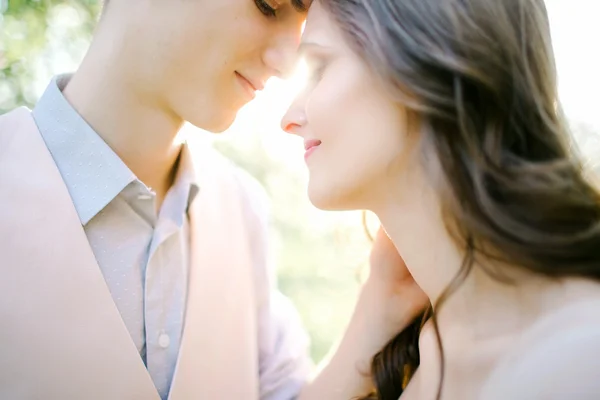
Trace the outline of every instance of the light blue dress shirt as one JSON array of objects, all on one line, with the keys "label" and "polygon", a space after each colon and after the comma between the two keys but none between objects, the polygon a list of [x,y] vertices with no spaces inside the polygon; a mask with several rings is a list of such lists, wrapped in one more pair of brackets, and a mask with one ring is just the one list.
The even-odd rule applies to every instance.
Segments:
[{"label": "light blue dress shirt", "polygon": [[[183,145],[174,185],[167,193],[158,215],[155,210],[155,193],[137,178],[116,154],[70,105],[61,92],[70,77],[65,75],[53,79],[33,111],[33,116],[44,140],[63,178],[110,293],[162,399],[167,399],[177,360],[184,319],[189,263],[189,222],[187,210],[199,189],[195,181],[188,147]],[[268,308],[259,311],[260,394],[262,400],[288,400],[296,397],[308,374],[311,366],[307,353],[308,340],[294,308],[289,301],[274,289]],[[239,182],[246,188],[249,217],[256,219],[256,210],[263,208],[257,201],[256,188],[243,179]],[[253,243],[254,263],[268,263],[264,250],[265,243]]]}]

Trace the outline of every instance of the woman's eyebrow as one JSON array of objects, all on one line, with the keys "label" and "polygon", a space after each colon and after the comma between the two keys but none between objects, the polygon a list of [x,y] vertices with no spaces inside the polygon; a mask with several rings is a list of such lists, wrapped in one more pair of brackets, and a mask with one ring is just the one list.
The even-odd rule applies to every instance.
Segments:
[{"label": "woman's eyebrow", "polygon": [[326,46],[315,42],[309,41],[302,41],[299,46],[298,51],[299,54],[303,54],[311,50],[323,50],[329,48]]}]

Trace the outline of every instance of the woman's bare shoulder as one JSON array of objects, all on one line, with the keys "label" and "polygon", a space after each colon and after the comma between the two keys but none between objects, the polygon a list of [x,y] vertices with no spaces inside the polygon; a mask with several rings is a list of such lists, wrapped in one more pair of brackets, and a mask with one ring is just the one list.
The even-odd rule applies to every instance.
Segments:
[{"label": "woman's bare shoulder", "polygon": [[506,355],[492,373],[483,388],[481,399],[490,400],[572,399],[585,400],[594,400],[600,398],[600,299],[568,305],[548,315],[533,325]]}]

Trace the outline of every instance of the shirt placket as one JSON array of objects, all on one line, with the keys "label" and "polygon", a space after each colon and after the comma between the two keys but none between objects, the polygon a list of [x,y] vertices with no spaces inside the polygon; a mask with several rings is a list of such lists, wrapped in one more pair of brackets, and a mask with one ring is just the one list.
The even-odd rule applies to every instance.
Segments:
[{"label": "shirt placket", "polygon": [[145,290],[146,305],[145,309],[146,331],[146,348],[147,368],[163,400],[167,397],[178,354],[183,322],[181,316],[185,306],[185,278],[183,271],[185,267],[180,244],[182,231],[174,222],[168,219],[159,219],[151,245],[151,249],[146,271]]}]

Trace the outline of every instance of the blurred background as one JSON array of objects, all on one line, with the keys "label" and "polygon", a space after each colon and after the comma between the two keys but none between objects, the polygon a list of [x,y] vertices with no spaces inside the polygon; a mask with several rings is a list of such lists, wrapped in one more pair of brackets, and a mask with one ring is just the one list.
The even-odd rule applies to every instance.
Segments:
[{"label": "blurred background", "polygon": [[[369,245],[363,230],[360,212],[321,212],[309,203],[305,192],[307,177],[303,159],[302,140],[283,133],[279,128],[279,120],[293,96],[302,85],[304,72],[301,65],[296,75],[288,81],[272,79],[254,101],[241,110],[235,123],[227,133],[216,136],[186,125],[182,134],[206,140],[252,174],[263,184],[272,201],[272,224],[271,235],[280,288],[296,305],[312,339],[312,357],[317,363],[341,335],[352,310],[359,283],[359,275],[366,267]],[[100,8],[100,0],[0,0],[0,114],[20,105],[33,106],[54,74],[74,71],[86,51]],[[559,72],[560,96],[581,151],[590,163],[600,165],[600,49],[597,42],[600,38],[600,0],[546,0],[551,19],[553,39]]]}]

